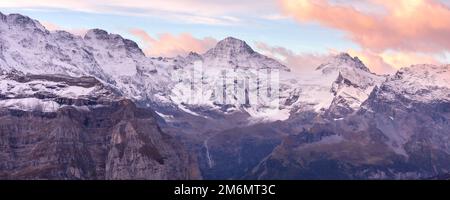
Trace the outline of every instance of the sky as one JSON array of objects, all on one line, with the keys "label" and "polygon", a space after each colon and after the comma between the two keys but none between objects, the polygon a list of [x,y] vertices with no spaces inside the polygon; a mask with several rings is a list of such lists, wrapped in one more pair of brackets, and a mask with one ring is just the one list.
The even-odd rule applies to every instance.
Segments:
[{"label": "sky", "polygon": [[136,41],[148,56],[170,56],[183,55],[191,51],[202,53],[215,45],[217,41],[229,36],[244,40],[257,51],[276,58],[292,68],[306,69],[319,64],[328,57],[339,52],[347,52],[353,56],[357,56],[373,71],[380,74],[392,73],[397,69],[415,64],[427,63],[434,64],[450,64],[450,0],[276,0],[125,0],[0,0],[0,12],[24,14],[38,20],[49,30],[65,30],[82,36],[88,29],[100,28]]}]

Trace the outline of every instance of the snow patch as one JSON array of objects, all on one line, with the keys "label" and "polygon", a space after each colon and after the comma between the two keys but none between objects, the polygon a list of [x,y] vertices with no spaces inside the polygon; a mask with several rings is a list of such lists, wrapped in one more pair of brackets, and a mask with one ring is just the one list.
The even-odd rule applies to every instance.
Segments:
[{"label": "snow patch", "polygon": [[49,112],[55,112],[60,108],[59,104],[53,101],[34,98],[25,98],[21,99],[12,99],[0,100],[0,107],[3,108],[14,109],[26,111],[30,111]]}]

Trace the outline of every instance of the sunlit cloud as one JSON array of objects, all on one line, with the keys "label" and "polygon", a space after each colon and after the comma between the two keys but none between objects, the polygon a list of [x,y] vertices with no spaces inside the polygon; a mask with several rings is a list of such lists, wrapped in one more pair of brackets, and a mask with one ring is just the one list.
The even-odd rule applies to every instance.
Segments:
[{"label": "sunlit cloud", "polygon": [[[376,53],[372,52],[369,50],[364,50],[360,51],[352,49],[349,49],[348,52],[351,56],[356,57],[357,57],[373,72],[377,74],[390,74],[396,71],[395,64],[393,67],[392,63],[388,63],[383,57]],[[414,64],[416,63],[411,63]]]},{"label": "sunlit cloud", "polygon": [[364,50],[360,51],[351,49],[347,51],[351,54],[349,55],[356,56],[366,64],[371,70],[373,72],[380,74],[388,74],[392,73],[401,68],[410,66],[416,64],[424,63],[429,64],[442,64],[442,62],[433,55],[421,53],[408,52],[394,51],[387,51],[379,54],[368,50]]},{"label": "sunlit cloud", "polygon": [[[389,51],[380,54],[369,50],[362,50],[348,49],[347,52],[353,57],[357,57],[373,72],[377,74],[392,74],[400,68],[403,67],[408,67],[414,64],[422,63],[437,64],[441,63],[434,56],[420,53],[410,53]],[[332,57],[336,55],[340,52],[331,48],[328,53],[323,54],[301,53],[296,53],[284,47],[271,46],[262,42],[257,42],[255,46],[259,51],[268,56],[274,57],[286,65],[294,71],[300,73],[312,71],[322,64],[326,62]]]},{"label": "sunlit cloud", "polygon": [[364,2],[384,7],[383,12],[369,13],[361,11],[350,4],[346,4],[332,3],[326,0],[280,0],[284,12],[289,15],[302,22],[317,22],[325,26],[338,29],[347,33],[348,37],[365,48],[378,52],[386,50],[414,51],[433,52],[441,52],[450,49],[450,12],[449,7],[439,1],[433,0],[400,0],[396,1],[386,0],[366,0]]},{"label": "sunlit cloud", "polygon": [[325,26],[343,31],[353,41],[360,46],[361,50],[350,49],[349,53],[360,58],[374,71],[378,73],[390,73],[395,69],[421,63],[439,64],[443,61],[436,58],[450,50],[450,8],[439,0],[400,0],[396,1],[384,0],[347,1],[311,0],[279,0],[280,4],[284,13],[303,23],[315,22]]},{"label": "sunlit cloud", "polygon": [[435,64],[441,64],[441,62],[434,56],[421,53],[405,52],[385,52],[379,55],[383,58],[383,60],[392,66],[394,66],[398,69],[399,68],[411,66],[411,65],[420,63]]},{"label": "sunlit cloud", "polygon": [[[450,46],[450,7],[441,0],[400,0],[396,1],[386,0],[214,0],[210,1],[198,0],[157,0],[153,1],[137,0],[124,1],[118,0],[101,0],[97,1],[83,0],[42,0],[38,1],[22,0],[0,0],[0,8],[8,8],[75,11],[126,16],[153,17],[170,20],[169,27],[173,23],[203,24],[215,26],[245,24],[247,20],[264,20],[277,26],[281,23],[290,25],[292,19],[303,24],[319,24],[318,29],[322,31],[328,28],[340,30],[348,39],[343,42],[348,46],[338,49],[347,49],[350,54],[358,57],[366,63],[372,71],[379,73],[388,73],[406,65],[422,63],[448,63]],[[156,56],[174,56],[180,54],[185,54],[190,51],[203,52],[212,47],[217,41],[212,38],[196,38],[187,33],[177,34],[166,33],[151,36],[141,29],[134,29],[130,32],[140,39],[140,43],[147,55]],[[317,53],[299,54],[289,49],[296,45],[289,45],[282,47],[269,46],[264,43],[258,43],[259,50],[282,61],[288,65],[296,66],[300,69],[313,68],[326,56]],[[87,30],[68,28],[66,24],[53,24],[49,22],[41,22],[48,30],[57,30],[61,29],[79,35],[83,35]],[[277,44],[276,38],[272,37],[269,41],[263,41]],[[325,48],[332,48],[337,45],[332,43]],[[314,40],[320,40],[319,36],[314,36]],[[254,34],[255,30],[251,30],[249,34]],[[290,29],[281,31],[289,33]],[[316,52],[323,52],[322,48]],[[444,59],[441,55],[447,55]],[[160,30],[164,32],[171,30]]]},{"label": "sunlit cloud", "polygon": [[185,55],[190,52],[204,53],[204,52],[213,47],[214,47],[217,42],[214,38],[208,37],[202,39],[194,38],[191,34],[187,33],[182,33],[178,35],[174,35],[169,33],[160,34],[155,38],[149,35],[148,33],[141,29],[133,29],[129,31],[135,36],[139,38],[144,46],[144,52],[149,56],[164,56],[171,57],[179,55]]}]

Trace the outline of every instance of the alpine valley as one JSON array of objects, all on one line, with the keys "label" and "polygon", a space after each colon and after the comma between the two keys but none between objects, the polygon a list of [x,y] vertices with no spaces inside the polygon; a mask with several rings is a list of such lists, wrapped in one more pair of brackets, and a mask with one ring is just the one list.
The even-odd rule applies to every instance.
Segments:
[{"label": "alpine valley", "polygon": [[63,31],[49,31],[37,21],[19,14],[0,14],[0,179],[412,179],[432,179],[436,177],[447,177],[450,172],[450,65],[416,65],[401,69],[392,75],[376,75],[357,58],[345,53],[337,54],[309,73],[298,74],[276,60],[254,51],[246,42],[230,37],[220,40],[215,47],[202,54],[192,52],[186,56],[167,58],[146,56],[135,42],[99,29],[91,29],[82,37]]}]

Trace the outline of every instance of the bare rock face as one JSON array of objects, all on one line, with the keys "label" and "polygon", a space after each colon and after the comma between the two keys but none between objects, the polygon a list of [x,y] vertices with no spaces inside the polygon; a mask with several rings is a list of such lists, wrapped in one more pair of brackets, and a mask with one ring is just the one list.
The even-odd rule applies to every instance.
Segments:
[{"label": "bare rock face", "polygon": [[[196,161],[191,157],[180,143],[170,136],[162,132],[157,123],[158,117],[150,108],[138,108],[131,100],[123,99],[94,79],[84,77],[78,78],[62,76],[23,76],[19,75],[1,76],[0,83],[6,88],[0,91],[0,102],[3,106],[0,110],[0,179],[196,179],[200,178]],[[73,91],[89,91],[82,95],[75,96]],[[21,87],[21,94],[15,94],[15,87]]]},{"label": "bare rock face", "polygon": [[171,137],[160,130],[151,111],[137,108],[133,103],[127,100],[116,102],[87,111],[77,109],[73,107],[65,107],[53,113],[31,112],[12,110],[2,110],[0,115],[0,179],[192,179],[199,178],[195,164],[191,164],[191,159],[181,146]]}]

